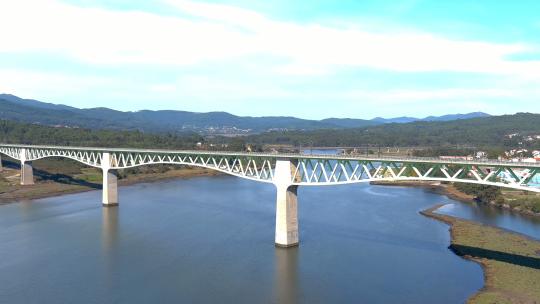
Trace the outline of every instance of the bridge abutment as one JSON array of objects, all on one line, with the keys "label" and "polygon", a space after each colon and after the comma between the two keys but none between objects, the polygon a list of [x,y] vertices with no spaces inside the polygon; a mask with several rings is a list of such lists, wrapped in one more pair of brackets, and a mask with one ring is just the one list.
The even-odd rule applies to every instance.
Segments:
[{"label": "bridge abutment", "polygon": [[276,210],[275,245],[279,247],[289,247],[298,246],[299,242],[298,223],[297,200],[297,185],[292,185],[292,176],[297,166],[292,162],[288,160],[277,160],[275,169],[274,182],[277,191],[276,200]]},{"label": "bridge abutment", "polygon": [[117,177],[115,173],[110,170],[110,154],[106,152],[102,155],[103,184],[102,187],[102,205],[105,207],[118,206],[118,194]]}]

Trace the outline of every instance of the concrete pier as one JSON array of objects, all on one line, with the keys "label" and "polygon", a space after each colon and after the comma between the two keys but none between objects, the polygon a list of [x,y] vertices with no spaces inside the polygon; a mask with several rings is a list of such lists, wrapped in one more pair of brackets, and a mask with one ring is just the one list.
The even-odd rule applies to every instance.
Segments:
[{"label": "concrete pier", "polygon": [[117,206],[118,204],[117,175],[109,170],[103,172],[103,185],[102,202],[103,206],[107,207],[112,206]]},{"label": "concrete pier", "polygon": [[33,171],[32,164],[30,161],[26,161],[27,157],[26,156],[26,150],[27,149],[23,148],[20,150],[20,154],[19,158],[21,163],[20,184],[23,185],[30,185],[34,184],[33,177]]},{"label": "concrete pier", "polygon": [[0,172],[4,171],[3,170],[2,162],[1,155],[0,157]]},{"label": "concrete pier", "polygon": [[288,160],[277,160],[274,178],[274,183],[277,189],[276,204],[276,218],[275,245],[279,247],[288,247],[297,246],[299,242],[298,225],[297,200],[297,192],[298,186],[292,184],[292,176],[296,168],[295,164]]},{"label": "concrete pier", "polygon": [[118,204],[118,194],[117,177],[115,173],[110,170],[110,154],[106,152],[102,155],[103,182],[102,189],[102,203],[104,207],[117,206]]},{"label": "concrete pier", "polygon": [[23,185],[32,185],[34,184],[33,175],[33,170],[32,163],[28,161],[26,162],[21,162],[21,177],[20,184]]}]

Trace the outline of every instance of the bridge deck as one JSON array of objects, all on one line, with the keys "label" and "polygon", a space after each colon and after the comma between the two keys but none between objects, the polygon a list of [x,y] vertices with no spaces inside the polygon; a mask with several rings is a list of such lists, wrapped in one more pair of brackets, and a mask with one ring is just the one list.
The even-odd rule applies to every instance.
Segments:
[{"label": "bridge deck", "polygon": [[364,160],[378,162],[417,163],[444,164],[493,166],[510,166],[516,168],[532,168],[530,167],[540,168],[540,163],[522,162],[491,160],[457,160],[436,158],[418,157],[391,157],[377,156],[355,155],[336,155],[314,154],[284,153],[235,152],[229,151],[184,150],[145,149],[121,148],[93,147],[63,146],[27,145],[5,144],[0,144],[0,147],[46,149],[71,150],[82,151],[105,152],[142,153],[169,154],[202,155],[237,156],[270,158],[279,159],[313,159],[336,160]]}]

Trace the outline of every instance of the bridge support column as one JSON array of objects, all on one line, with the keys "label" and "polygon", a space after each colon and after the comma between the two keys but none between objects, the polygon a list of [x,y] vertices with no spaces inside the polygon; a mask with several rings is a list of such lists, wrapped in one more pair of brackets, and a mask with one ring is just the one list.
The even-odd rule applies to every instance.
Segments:
[{"label": "bridge support column", "polygon": [[274,183],[277,189],[276,210],[275,245],[279,247],[287,247],[298,246],[299,242],[298,225],[297,200],[297,185],[292,185],[292,177],[293,173],[296,168],[295,164],[288,160],[277,160],[274,177]]},{"label": "bridge support column", "polygon": [[20,176],[21,176],[20,184],[23,185],[30,185],[34,184],[33,177],[33,169],[32,164],[30,161],[26,161],[27,157],[26,156],[26,149],[22,148],[20,152],[21,170]]},{"label": "bridge support column", "polygon": [[103,182],[102,189],[102,203],[104,207],[117,206],[118,204],[118,196],[117,177],[115,173],[110,171],[110,154],[106,152],[102,155]]},{"label": "bridge support column", "polygon": [[30,162],[21,162],[21,179],[20,184],[23,185],[32,185],[34,184],[33,175],[33,170],[32,163]]},{"label": "bridge support column", "polygon": [[2,162],[1,155],[0,157],[0,172],[4,171],[3,170]]}]

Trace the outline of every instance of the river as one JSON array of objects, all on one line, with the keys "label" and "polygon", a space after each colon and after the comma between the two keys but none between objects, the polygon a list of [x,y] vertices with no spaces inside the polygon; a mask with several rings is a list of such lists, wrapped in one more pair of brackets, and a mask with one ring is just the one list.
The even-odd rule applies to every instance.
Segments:
[{"label": "river", "polygon": [[438,203],[449,201],[446,197],[417,188],[374,186],[362,184],[327,187],[300,187],[299,194],[300,247],[284,249],[274,248],[275,193],[274,186],[227,176],[217,176],[134,185],[119,188],[120,206],[116,208],[101,208],[101,191],[94,191],[0,206],[0,303],[462,303],[483,286],[483,273],[479,265],[456,256],[447,248],[450,242],[447,225],[422,216],[417,212]]},{"label": "river", "polygon": [[436,212],[474,221],[506,229],[512,231],[520,233],[536,240],[540,240],[540,218],[534,216],[522,215],[500,208],[487,206],[482,203],[473,203],[465,204],[443,199],[442,198],[441,203],[448,203],[448,204],[438,209]]}]

